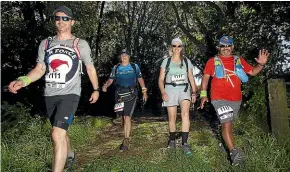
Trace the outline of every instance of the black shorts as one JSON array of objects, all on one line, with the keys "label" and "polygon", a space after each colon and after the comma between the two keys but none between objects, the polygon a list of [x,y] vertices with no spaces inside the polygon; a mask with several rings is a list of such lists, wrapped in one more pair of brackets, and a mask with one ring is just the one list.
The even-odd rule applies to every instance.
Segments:
[{"label": "black shorts", "polygon": [[71,94],[67,95],[47,96],[46,95],[45,100],[47,116],[48,117],[50,121],[52,126],[61,128],[65,130],[67,130],[69,126],[72,122],[79,103],[80,96],[74,94]]},{"label": "black shorts", "polygon": [[[134,97],[132,100],[125,102],[124,103],[124,110],[116,113],[119,115],[126,116],[132,116],[133,113],[135,108],[137,99],[138,97],[137,92],[137,88],[135,93],[136,93],[135,99]],[[119,103],[119,98],[116,92],[115,93],[115,103]]]}]

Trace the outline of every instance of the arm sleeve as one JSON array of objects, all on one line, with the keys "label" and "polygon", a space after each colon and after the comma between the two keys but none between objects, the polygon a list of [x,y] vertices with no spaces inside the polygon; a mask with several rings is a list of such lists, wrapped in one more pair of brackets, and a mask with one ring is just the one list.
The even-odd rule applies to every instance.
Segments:
[{"label": "arm sleeve", "polygon": [[45,48],[47,41],[47,39],[44,40],[43,39],[39,46],[38,51],[38,56],[36,62],[41,64],[44,65],[45,65],[45,60],[44,62],[45,58]]},{"label": "arm sleeve", "polygon": [[138,65],[136,64],[135,63],[136,69],[137,78],[142,78],[142,74],[140,69]]},{"label": "arm sleeve", "polygon": [[254,68],[248,63],[241,57],[240,56],[240,60],[243,67],[244,72],[248,73],[249,72]]},{"label": "arm sleeve", "polygon": [[109,79],[115,79],[115,72],[116,64],[112,69]]},{"label": "arm sleeve", "polygon": [[205,67],[204,72],[204,74],[208,74],[212,76],[214,75],[214,58],[212,58],[208,60]]},{"label": "arm sleeve", "polygon": [[93,64],[93,62],[91,56],[91,50],[88,43],[87,42],[87,41],[81,39],[78,45],[78,48],[80,52],[81,59],[85,65]]}]

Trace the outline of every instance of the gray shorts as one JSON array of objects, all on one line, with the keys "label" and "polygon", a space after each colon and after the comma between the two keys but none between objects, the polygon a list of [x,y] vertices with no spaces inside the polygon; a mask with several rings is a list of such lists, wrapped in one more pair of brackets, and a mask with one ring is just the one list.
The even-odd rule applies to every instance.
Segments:
[{"label": "gray shorts", "polygon": [[241,103],[241,101],[235,101],[217,100],[212,100],[211,102],[214,107],[219,120],[221,123],[230,122],[234,122],[237,118]]},{"label": "gray shorts", "polygon": [[182,100],[187,100],[191,101],[191,90],[192,89],[188,88],[187,92],[184,92],[184,88],[182,89],[166,89],[165,87],[165,90],[168,96],[168,101],[163,101],[162,105],[163,107],[178,106]]}]

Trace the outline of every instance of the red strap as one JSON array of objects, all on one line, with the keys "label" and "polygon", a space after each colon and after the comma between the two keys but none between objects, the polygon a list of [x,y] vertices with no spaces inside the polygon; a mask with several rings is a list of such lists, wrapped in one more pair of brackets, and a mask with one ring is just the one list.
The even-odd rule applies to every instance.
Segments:
[{"label": "red strap", "polygon": [[48,39],[46,39],[45,48],[44,46],[44,50],[45,52],[48,48]]},{"label": "red strap", "polygon": [[[80,52],[78,46],[78,45],[80,41],[80,39],[78,38],[75,38],[73,41],[73,48],[77,54],[77,55],[80,60],[81,56],[80,58]],[[77,43],[75,47],[75,40],[77,39]]]}]

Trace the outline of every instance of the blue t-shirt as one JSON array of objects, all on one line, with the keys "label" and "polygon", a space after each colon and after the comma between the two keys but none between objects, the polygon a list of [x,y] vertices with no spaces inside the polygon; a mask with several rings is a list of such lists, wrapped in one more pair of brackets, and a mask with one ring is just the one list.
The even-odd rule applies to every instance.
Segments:
[{"label": "blue t-shirt", "polygon": [[[115,80],[115,84],[122,86],[129,87],[127,86],[132,87],[136,86],[137,78],[141,78],[142,76],[139,66],[136,64],[135,63],[136,69],[136,74],[135,72],[131,65],[132,64],[129,64],[125,66],[120,65],[118,66],[117,71],[115,72],[117,65],[113,67],[112,71],[109,78]],[[116,76],[115,75],[116,72]]]}]

